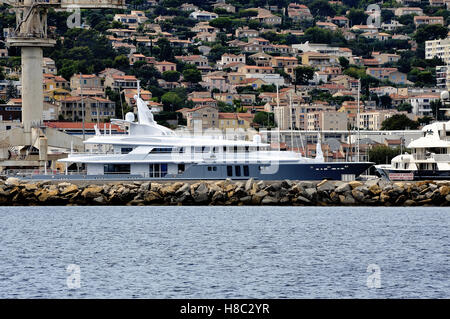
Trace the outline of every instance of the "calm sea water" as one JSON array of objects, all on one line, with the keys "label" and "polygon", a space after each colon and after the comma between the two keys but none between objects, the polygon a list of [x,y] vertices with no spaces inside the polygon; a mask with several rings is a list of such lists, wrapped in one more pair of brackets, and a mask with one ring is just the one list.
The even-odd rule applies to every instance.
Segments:
[{"label": "calm sea water", "polygon": [[[340,207],[318,208],[290,207],[0,207],[0,297],[5,298],[327,298],[450,298],[450,208],[346,208]],[[69,264],[75,264],[80,270],[80,287],[69,289],[66,278],[74,279],[77,272],[66,272]],[[368,288],[367,279],[371,274],[380,279],[381,288]],[[375,273],[366,272],[369,264],[376,264],[381,271]],[[68,283],[77,286],[77,279]]]}]

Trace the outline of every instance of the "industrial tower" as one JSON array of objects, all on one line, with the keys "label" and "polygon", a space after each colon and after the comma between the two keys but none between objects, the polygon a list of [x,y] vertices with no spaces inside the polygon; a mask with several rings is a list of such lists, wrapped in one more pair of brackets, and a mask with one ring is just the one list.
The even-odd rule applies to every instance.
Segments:
[{"label": "industrial tower", "polygon": [[80,9],[125,8],[125,0],[0,0],[0,3],[11,5],[16,13],[17,24],[14,31],[7,39],[7,46],[21,48],[21,59],[22,109],[22,127],[13,129],[5,132],[0,132],[0,167],[28,166],[35,167],[36,161],[20,163],[8,163],[8,147],[15,146],[32,146],[39,150],[39,166],[42,167],[43,162],[48,161],[47,152],[47,146],[82,149],[82,140],[43,126],[43,73],[42,69],[43,61],[43,47],[51,47],[56,44],[56,40],[48,37],[47,30],[47,13],[49,8],[60,9]]}]

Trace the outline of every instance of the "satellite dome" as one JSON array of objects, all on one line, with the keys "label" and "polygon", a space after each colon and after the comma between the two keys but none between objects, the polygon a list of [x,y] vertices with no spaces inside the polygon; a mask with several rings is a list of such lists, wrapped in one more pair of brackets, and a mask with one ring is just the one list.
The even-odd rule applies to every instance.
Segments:
[{"label": "satellite dome", "polygon": [[130,122],[134,122],[135,120],[135,118],[134,113],[130,112],[128,112],[125,117],[126,121]]},{"label": "satellite dome", "polygon": [[449,92],[447,91],[443,91],[442,93],[441,91],[440,97],[442,100],[446,100],[449,99]]},{"label": "satellite dome", "polygon": [[256,143],[261,143],[261,136],[259,135],[254,135],[253,138],[253,142]]}]

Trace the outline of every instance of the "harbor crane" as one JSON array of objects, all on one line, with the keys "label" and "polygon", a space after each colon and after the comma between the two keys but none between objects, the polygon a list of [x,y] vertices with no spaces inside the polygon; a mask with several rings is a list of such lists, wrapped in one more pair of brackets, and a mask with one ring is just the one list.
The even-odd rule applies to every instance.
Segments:
[{"label": "harbor crane", "polygon": [[[21,74],[22,96],[22,117],[21,126],[4,132],[0,132],[0,167],[42,167],[48,159],[47,154],[49,146],[64,148],[82,149],[82,140],[65,134],[54,129],[43,126],[43,102],[44,98],[43,85],[43,48],[56,45],[56,40],[48,35],[47,14],[49,9],[64,9],[68,10],[79,9],[100,9],[104,8],[119,9],[126,9],[125,0],[0,0],[0,4],[6,4],[12,7],[16,14],[16,28],[7,36],[6,43],[8,47],[17,47],[21,49]],[[37,160],[21,163],[9,161],[8,150],[14,146],[32,146],[39,150],[39,165],[35,165]]]}]

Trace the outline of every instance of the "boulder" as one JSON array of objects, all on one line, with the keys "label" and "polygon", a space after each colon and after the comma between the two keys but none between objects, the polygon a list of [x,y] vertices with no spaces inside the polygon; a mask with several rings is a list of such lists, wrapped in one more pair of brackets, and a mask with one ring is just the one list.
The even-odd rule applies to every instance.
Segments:
[{"label": "boulder", "polygon": [[379,195],[382,191],[380,187],[376,184],[369,187],[369,192],[374,195]]},{"label": "boulder", "polygon": [[101,193],[104,187],[92,185],[87,187],[82,191],[81,196],[85,198],[94,198],[98,197]]},{"label": "boulder", "polygon": [[298,196],[297,198],[297,202],[304,204],[310,204],[311,202],[310,200],[302,196]]},{"label": "boulder", "polygon": [[33,191],[37,190],[38,187],[37,184],[33,183],[28,183],[26,184],[25,185],[25,190],[28,191]]},{"label": "boulder", "polygon": [[14,177],[10,177],[5,181],[5,185],[10,186],[19,186],[20,184],[20,179]]},{"label": "boulder", "polygon": [[78,187],[77,186],[73,184],[70,184],[64,188],[61,192],[61,195],[65,195],[73,193],[77,191],[78,191]]},{"label": "boulder", "polygon": [[448,186],[444,185],[446,186],[441,186],[439,189],[440,195],[444,196],[448,196],[446,195],[450,194],[450,186]]},{"label": "boulder", "polygon": [[150,191],[146,193],[144,197],[144,201],[147,203],[151,203],[158,202],[162,199],[161,195],[159,193],[155,191]]},{"label": "boulder", "polygon": [[93,201],[97,203],[101,204],[105,203],[105,199],[104,196],[99,196],[93,199]]},{"label": "boulder", "polygon": [[244,188],[247,193],[252,189],[253,183],[254,182],[253,178],[251,178],[247,180],[245,184],[245,187]]},{"label": "boulder", "polygon": [[359,202],[363,202],[365,197],[364,193],[357,189],[353,189],[351,192],[352,195],[355,200]]},{"label": "boulder", "polygon": [[270,196],[266,196],[262,199],[261,203],[265,205],[273,205],[278,203],[278,199],[276,197]]},{"label": "boulder", "polygon": [[46,202],[53,201],[58,199],[58,191],[56,190],[46,191],[48,190],[43,190],[38,197],[38,200],[41,202]]},{"label": "boulder", "polygon": [[357,187],[365,185],[362,182],[358,181],[352,181],[350,182],[349,183],[349,184],[351,187],[353,189]]},{"label": "boulder", "polygon": [[311,200],[316,196],[317,192],[318,191],[314,188],[306,188],[302,194],[303,195],[309,199]]},{"label": "boulder", "polygon": [[344,183],[342,184],[337,187],[336,186],[335,192],[338,193],[344,193],[351,190],[352,189],[349,183]]},{"label": "boulder", "polygon": [[323,181],[317,185],[317,191],[320,192],[329,192],[334,191],[335,187],[335,186],[332,182],[325,180]]},{"label": "boulder", "polygon": [[297,183],[297,186],[299,186],[304,189],[311,188],[315,188],[315,183],[310,181],[299,181],[301,182]]},{"label": "boulder", "polygon": [[184,183],[177,191],[176,194],[177,196],[186,193],[184,192],[189,192],[190,188],[190,185],[188,183]]},{"label": "boulder", "polygon": [[206,202],[208,199],[208,191],[209,191],[205,183],[200,183],[200,184],[197,188],[192,195],[193,198],[196,203]]},{"label": "boulder", "polygon": [[252,196],[246,196],[242,197],[238,200],[244,204],[250,204],[252,200]]},{"label": "boulder", "polygon": [[344,205],[350,205],[355,204],[355,199],[351,196],[349,195],[345,196],[343,195],[339,195],[340,203]]},{"label": "boulder", "polygon": [[416,205],[416,202],[413,200],[410,199],[406,200],[403,204],[403,206],[412,206]]}]

